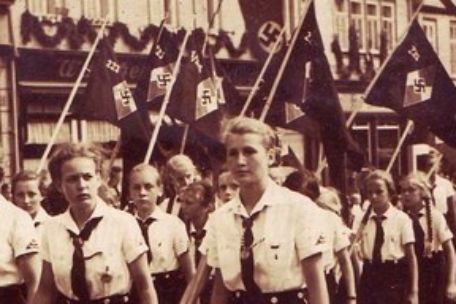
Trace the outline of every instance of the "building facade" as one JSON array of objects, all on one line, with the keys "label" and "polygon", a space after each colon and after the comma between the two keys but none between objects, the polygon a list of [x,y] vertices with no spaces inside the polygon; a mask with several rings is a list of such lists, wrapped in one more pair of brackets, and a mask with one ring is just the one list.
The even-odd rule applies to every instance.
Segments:
[{"label": "building facade", "polygon": [[[208,31],[209,21],[221,2],[220,12],[216,16],[210,30],[210,43],[216,45],[216,54],[242,94],[246,97],[261,67],[249,51],[244,38],[245,27],[238,0],[12,0],[0,0],[2,8],[0,14],[0,138],[4,156],[3,164],[8,175],[20,168],[36,168],[89,49],[94,36],[105,16],[108,21],[108,32],[115,33],[115,46],[126,80],[134,88],[141,68],[152,43],[151,28],[157,27],[166,15],[169,28],[203,29]],[[365,149],[371,164],[385,169],[406,123],[392,111],[367,105],[361,100],[364,90],[383,60],[407,28],[408,23],[419,3],[413,0],[315,0],[317,16],[327,55],[331,65],[343,108],[347,115],[357,110],[352,129],[355,137]],[[456,80],[456,7],[451,0],[426,0],[419,16],[420,23],[449,73]],[[113,144],[118,138],[119,130],[105,122],[89,122],[77,119],[70,114],[66,117],[57,141],[94,141]],[[307,167],[316,168],[319,144],[292,132],[283,132],[284,142],[292,146]],[[299,21],[306,0],[275,0],[282,1],[284,19],[288,37]],[[410,149],[404,149],[394,168],[394,173],[399,174],[410,168]],[[75,98],[80,98],[85,87],[84,81]],[[353,52],[353,45],[357,45],[357,52]]]}]

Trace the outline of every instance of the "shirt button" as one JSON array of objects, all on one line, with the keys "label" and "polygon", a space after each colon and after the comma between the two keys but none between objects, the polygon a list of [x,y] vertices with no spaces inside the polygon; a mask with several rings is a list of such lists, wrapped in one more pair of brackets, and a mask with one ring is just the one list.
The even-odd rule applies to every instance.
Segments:
[{"label": "shirt button", "polygon": [[304,297],[304,296],[303,292],[298,292],[297,295],[298,299],[303,299]]},{"label": "shirt button", "polygon": [[241,293],[238,291],[235,292],[235,297],[238,298],[242,297],[241,296]]},{"label": "shirt button", "polygon": [[128,303],[129,299],[129,298],[127,295],[123,297],[123,301],[124,303]]},{"label": "shirt button", "polygon": [[103,299],[103,304],[109,304],[110,303],[110,299],[105,299],[104,301]]},{"label": "shirt button", "polygon": [[271,296],[270,302],[274,304],[278,303],[279,301],[277,297],[273,296],[272,298]]}]

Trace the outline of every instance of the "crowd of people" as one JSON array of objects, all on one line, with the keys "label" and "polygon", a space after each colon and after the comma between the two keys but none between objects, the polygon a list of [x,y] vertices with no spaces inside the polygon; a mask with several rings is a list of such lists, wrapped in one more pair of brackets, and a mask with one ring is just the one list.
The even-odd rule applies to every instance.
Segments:
[{"label": "crowd of people", "polygon": [[[128,175],[128,189],[121,189],[121,168],[116,168],[104,179],[102,154],[96,146],[88,144],[61,144],[49,160],[48,170],[52,183],[35,173],[24,171],[15,174],[11,184],[11,201],[0,195],[0,303],[16,304],[31,303],[121,303],[200,304],[327,303],[394,304],[407,303],[440,304],[456,302],[456,267],[453,236],[456,196],[451,184],[438,174],[438,157],[430,154],[427,172],[411,172],[396,183],[388,172],[377,169],[364,170],[357,179],[357,185],[343,204],[338,189],[323,186],[313,173],[302,168],[279,178],[271,176],[271,167],[277,165],[276,135],[268,125],[251,118],[235,118],[227,123],[223,138],[226,150],[226,162],[221,172],[214,173],[211,178],[203,177],[189,157],[183,154],[173,155],[161,169],[147,163],[135,166]],[[119,200],[121,191],[127,191],[128,203],[123,207]],[[349,218],[341,218],[343,207],[350,207]]]}]

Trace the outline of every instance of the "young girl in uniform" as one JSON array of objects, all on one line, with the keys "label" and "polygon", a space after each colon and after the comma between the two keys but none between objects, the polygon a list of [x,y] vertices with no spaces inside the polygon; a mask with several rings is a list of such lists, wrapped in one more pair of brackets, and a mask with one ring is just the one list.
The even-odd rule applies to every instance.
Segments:
[{"label": "young girl in uniform", "polygon": [[107,206],[98,195],[98,189],[101,183],[101,154],[95,146],[82,144],[63,144],[55,153],[48,164],[53,182],[69,203],[67,211],[46,221],[43,225],[41,245],[41,255],[43,259],[42,275],[37,294],[34,299],[34,303],[64,303],[81,304],[104,303],[131,303],[129,293],[132,285],[136,288],[140,300],[136,303],[157,303],[155,291],[147,270],[146,254],[147,248],[136,221],[131,215]]},{"label": "young girl in uniform", "polygon": [[392,178],[387,172],[380,170],[374,170],[366,177],[365,182],[367,197],[372,207],[366,212],[366,222],[360,236],[359,251],[360,257],[363,261],[363,266],[358,295],[360,304],[397,304],[406,302],[418,304],[418,288],[417,265],[414,247],[414,235],[411,221],[406,214],[393,206],[391,200],[395,192]]},{"label": "young girl in uniform", "polygon": [[[446,223],[443,214],[436,209],[431,203],[430,186],[427,178],[425,174],[421,172],[414,172],[403,178],[400,184],[401,190],[401,200],[408,214],[412,220],[416,240],[415,247],[418,262],[419,276],[419,302],[422,304],[437,304],[444,303],[443,294],[452,301],[456,300],[455,269],[455,262],[454,251],[452,240],[453,236]],[[437,292],[443,288],[445,288],[445,292]],[[444,275],[443,269],[446,269],[446,279]]]}]

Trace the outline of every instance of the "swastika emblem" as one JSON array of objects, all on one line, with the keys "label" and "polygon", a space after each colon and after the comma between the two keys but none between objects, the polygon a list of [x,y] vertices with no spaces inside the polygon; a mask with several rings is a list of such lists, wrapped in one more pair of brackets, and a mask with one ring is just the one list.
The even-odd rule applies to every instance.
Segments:
[{"label": "swastika emblem", "polygon": [[106,63],[106,68],[107,68],[113,72],[117,74],[120,72],[120,65],[116,62],[110,59],[108,59]]},{"label": "swastika emblem", "polygon": [[417,93],[425,93],[427,88],[426,87],[426,80],[423,78],[416,78],[414,81],[414,86],[413,84],[414,92]]},{"label": "swastika emblem", "polygon": [[209,77],[199,83],[197,87],[197,102],[195,115],[195,119],[197,120],[210,113],[218,109],[217,96],[217,90],[213,82]]},{"label": "swastika emblem", "polygon": [[171,81],[172,75],[169,73],[163,72],[165,73],[157,74],[156,78],[158,87],[165,88],[166,88],[170,81]]},{"label": "swastika emblem", "polygon": [[422,69],[409,72],[407,75],[405,88],[404,95],[403,107],[407,107],[415,105],[424,102],[428,101],[432,98],[433,87],[435,79],[435,66],[429,66]]},{"label": "swastika emblem", "polygon": [[[267,21],[259,28],[258,33],[258,38],[259,44],[263,50],[269,53],[273,48],[273,47],[279,36],[281,31],[281,27],[278,23],[271,21]],[[281,49],[281,45],[280,44],[276,50],[276,52]]]},{"label": "swastika emblem", "polygon": [[165,94],[168,86],[172,80],[172,70],[173,68],[171,64],[169,65],[155,68],[151,71],[150,75],[148,91],[147,100],[150,101],[157,97]]},{"label": "swastika emblem", "polygon": [[417,62],[418,62],[420,58],[420,54],[416,46],[414,45],[413,44],[409,50],[408,49],[408,54]]},{"label": "swastika emblem", "polygon": [[126,81],[123,81],[114,86],[113,87],[113,93],[117,115],[118,121],[130,114],[137,110],[133,97],[130,90],[127,85]]}]

